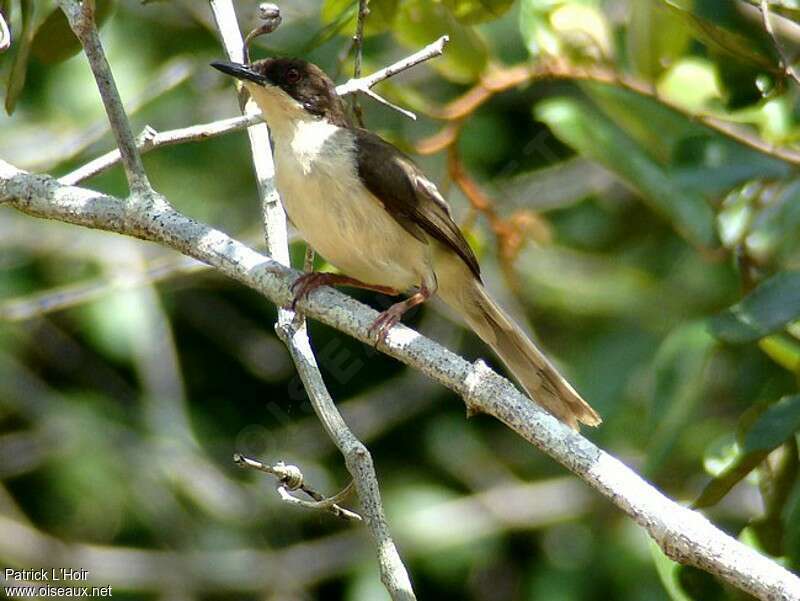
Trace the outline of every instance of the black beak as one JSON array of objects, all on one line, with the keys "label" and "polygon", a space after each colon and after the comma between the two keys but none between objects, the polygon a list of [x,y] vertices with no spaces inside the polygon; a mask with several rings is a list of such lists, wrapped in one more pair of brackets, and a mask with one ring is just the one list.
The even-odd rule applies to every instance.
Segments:
[{"label": "black beak", "polygon": [[266,83],[265,77],[250,68],[249,66],[235,63],[219,61],[215,61],[209,64],[221,72],[239,79],[244,80],[251,81],[262,85]]}]

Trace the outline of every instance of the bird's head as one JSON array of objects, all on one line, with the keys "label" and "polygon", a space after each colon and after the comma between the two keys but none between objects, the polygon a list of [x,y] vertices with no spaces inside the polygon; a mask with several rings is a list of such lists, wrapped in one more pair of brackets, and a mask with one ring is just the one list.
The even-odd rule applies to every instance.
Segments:
[{"label": "bird's head", "polygon": [[338,125],[348,125],[343,103],[329,77],[317,66],[301,59],[285,58],[274,58],[256,61],[248,65],[226,62],[212,62],[211,66],[242,81],[269,121],[277,120],[294,121],[312,118],[328,120]]}]

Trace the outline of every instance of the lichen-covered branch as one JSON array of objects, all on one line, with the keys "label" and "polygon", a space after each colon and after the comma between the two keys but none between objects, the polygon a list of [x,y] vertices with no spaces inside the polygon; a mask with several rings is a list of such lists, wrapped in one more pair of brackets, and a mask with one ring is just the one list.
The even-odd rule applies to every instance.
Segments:
[{"label": "lichen-covered branch", "polygon": [[[543,411],[510,383],[480,362],[469,362],[402,324],[391,329],[382,350],[460,394],[471,411],[492,415],[596,489],[639,524],[672,559],[701,568],[759,599],[800,600],[800,578],[769,559],[721,531],[702,515],[667,498],[619,460],[611,456]],[[155,241],[211,265],[220,272],[257,291],[280,307],[291,301],[290,286],[298,273],[208,226],[186,217],[159,199],[134,211],[118,198],[82,188],[65,186],[47,175],[31,175],[0,160],[0,203],[32,215],[120,233]],[[369,344],[371,339],[367,330],[378,314],[352,298],[329,288],[320,288],[298,304],[304,314]]]},{"label": "lichen-covered branch", "polygon": [[[202,141],[221,134],[240,130],[263,122],[259,114],[249,114],[212,122],[160,132],[149,126],[144,129],[136,140],[136,148],[143,154],[160,147],[190,142]],[[67,174],[59,178],[60,182],[70,185],[75,185],[106,170],[116,164],[122,159],[119,149],[115,149],[98,157]]]},{"label": "lichen-covered branch", "polygon": [[[325,385],[310,344],[304,317],[283,306],[279,306],[276,332],[288,349],[308,395],[312,406],[327,433],[339,449],[353,478],[367,525],[375,543],[382,581],[394,601],[414,601],[415,597],[408,574],[391,537],[382,504],[378,482],[371,456],[363,443],[356,438],[343,419]],[[259,183],[263,222],[268,252],[283,266],[290,266],[286,218],[274,182],[274,164],[266,123],[248,129],[253,163]],[[209,0],[228,58],[235,62],[244,62],[247,53],[231,0]],[[240,97],[244,114],[260,112],[256,104],[241,95],[245,92],[240,88]],[[280,22],[279,10],[274,6],[269,15],[271,25],[266,31],[271,32]],[[288,502],[295,498],[287,493],[282,497]]]},{"label": "lichen-covered branch", "polygon": [[122,160],[132,193],[144,193],[152,190],[143,166],[130,125],[107,59],[102,47],[94,18],[93,2],[72,0],[60,0],[60,5],[68,20],[70,27],[81,43],[96,81]]}]

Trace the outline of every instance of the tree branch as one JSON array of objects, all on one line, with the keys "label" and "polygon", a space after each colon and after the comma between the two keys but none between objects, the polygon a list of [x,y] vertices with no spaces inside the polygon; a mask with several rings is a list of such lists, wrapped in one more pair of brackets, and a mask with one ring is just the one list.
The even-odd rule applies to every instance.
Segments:
[{"label": "tree branch", "polygon": [[59,0],[61,8],[68,20],[70,27],[81,43],[96,81],[108,118],[120,152],[131,192],[136,193],[144,193],[152,190],[146,174],[117,88],[108,62],[102,47],[94,18],[93,3],[85,0],[81,3],[76,0]]},{"label": "tree branch", "polygon": [[780,57],[781,63],[781,68],[787,76],[791,77],[796,83],[800,84],[800,76],[793,66],[792,62],[788,57],[782,45],[775,35],[770,18],[770,10],[768,0],[760,0],[760,8],[764,29],[772,40],[774,46]]},{"label": "tree branch", "polygon": [[[240,130],[264,122],[259,114],[249,114],[203,124],[160,132],[149,126],[145,127],[136,140],[136,147],[142,154],[163,146],[202,141],[222,134]],[[118,148],[98,157],[69,173],[59,178],[60,182],[69,185],[75,185],[106,170],[119,162],[122,157]]]},{"label": "tree branch", "polygon": [[[462,395],[470,411],[490,414],[594,487],[644,528],[670,558],[700,568],[761,599],[800,600],[800,579],[774,562],[716,528],[705,517],[667,498],[625,465],[555,419],[480,361],[472,364],[402,324],[391,329],[382,350]],[[117,198],[87,189],[65,186],[47,175],[30,175],[0,160],[0,202],[31,215],[112,231],[158,242],[211,265],[224,274],[257,291],[277,305],[284,306],[292,299],[289,287],[298,274],[269,257],[256,252],[219,231],[182,215],[165,202],[154,202],[134,212]],[[337,291],[323,287],[298,304],[305,314],[371,345],[368,329],[378,313]]]},{"label": "tree branch", "polygon": [[[263,123],[260,112],[254,111],[244,115],[203,124],[159,132],[149,127],[144,129],[136,140],[135,145],[142,154],[163,146],[200,141]],[[364,78],[354,78],[337,87],[337,93],[343,96],[359,92],[363,93],[412,119],[416,119],[416,115],[412,112],[397,106],[372,91],[371,87],[388,78],[432,58],[441,55],[448,38],[444,36],[434,43],[386,68]],[[119,162],[121,158],[120,151],[115,149],[95,159],[58,179],[63,183],[69,185],[75,185],[106,170]]]},{"label": "tree branch", "polygon": [[341,96],[359,91],[372,88],[378,83],[397,74],[409,69],[421,63],[442,55],[444,48],[449,41],[449,36],[444,35],[419,51],[401,60],[370,75],[356,79],[352,79],[336,88],[337,93]]},{"label": "tree branch", "polygon": [[619,87],[654,100],[726,137],[760,152],[794,165],[800,165],[800,152],[791,148],[778,147],[768,142],[753,132],[713,116],[695,114],[661,96],[652,85],[627,74],[621,73],[604,66],[592,65],[586,66],[576,65],[562,58],[552,58],[533,64],[523,64],[512,67],[494,69],[484,76],[479,83],[460,97],[438,110],[430,112],[431,116],[450,122],[439,133],[417,144],[417,149],[426,154],[437,152],[454,143],[457,138],[463,120],[496,94],[526,83],[549,79],[559,79],[594,82]]},{"label": "tree branch", "polygon": [[[358,0],[358,6],[356,28],[355,34],[353,38],[354,64],[353,78],[357,79],[361,77],[361,69],[363,54],[363,42],[365,21],[369,11],[368,6],[368,0]],[[362,110],[358,100],[358,94],[353,95],[353,108],[358,124],[362,127],[364,127]],[[381,97],[375,95],[376,99]]]},{"label": "tree branch", "polygon": [[[370,454],[345,423],[325,386],[309,341],[304,317],[279,305],[276,332],[288,349],[307,392],[313,408],[329,436],[339,449],[354,480],[367,525],[376,547],[382,581],[393,599],[397,601],[411,601],[416,600],[407,571],[393,542],[386,521],[379,490],[379,485]],[[286,218],[274,182],[274,165],[266,123],[248,129],[253,161],[259,183],[259,191],[262,201],[262,214],[268,252],[283,266],[290,266]],[[235,62],[244,62],[246,49],[239,29],[231,0],[209,0],[228,58]],[[280,21],[277,7],[273,7],[268,31],[272,32]],[[247,113],[260,113],[256,103],[250,100],[243,103],[243,111]],[[240,86],[240,100],[244,100],[244,88]]]},{"label": "tree branch", "polygon": [[[305,483],[303,474],[297,466],[284,464],[282,461],[273,466],[236,453],[233,457],[233,462],[243,468],[250,468],[267,473],[276,477],[280,483],[277,489],[279,495],[284,502],[308,509],[327,511],[346,520],[362,521],[362,517],[358,514],[342,507],[338,504],[348,497],[353,487],[353,480],[341,491],[335,495],[327,498]],[[301,490],[314,500],[308,501],[299,499],[290,493],[294,490]]]}]

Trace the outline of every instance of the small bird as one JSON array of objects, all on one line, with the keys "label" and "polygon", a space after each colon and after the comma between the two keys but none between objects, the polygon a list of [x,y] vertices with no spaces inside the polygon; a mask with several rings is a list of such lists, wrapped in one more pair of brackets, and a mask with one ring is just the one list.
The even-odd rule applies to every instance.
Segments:
[{"label": "small bird", "polygon": [[374,290],[394,296],[415,289],[412,295],[381,313],[371,328],[371,334],[381,340],[406,311],[436,294],[460,315],[485,343],[493,349],[526,391],[552,414],[576,430],[579,422],[594,426],[600,424],[600,417],[563,378],[544,355],[492,299],[482,283],[479,264],[437,188],[405,154],[370,131],[353,126],[332,81],[318,66],[297,58],[274,58],[256,61],[248,65],[226,62],[212,62],[214,68],[241,80],[261,110],[273,140],[277,187],[288,217],[307,243],[341,273],[315,272],[303,275],[292,285],[296,301],[321,285],[343,285]]}]

